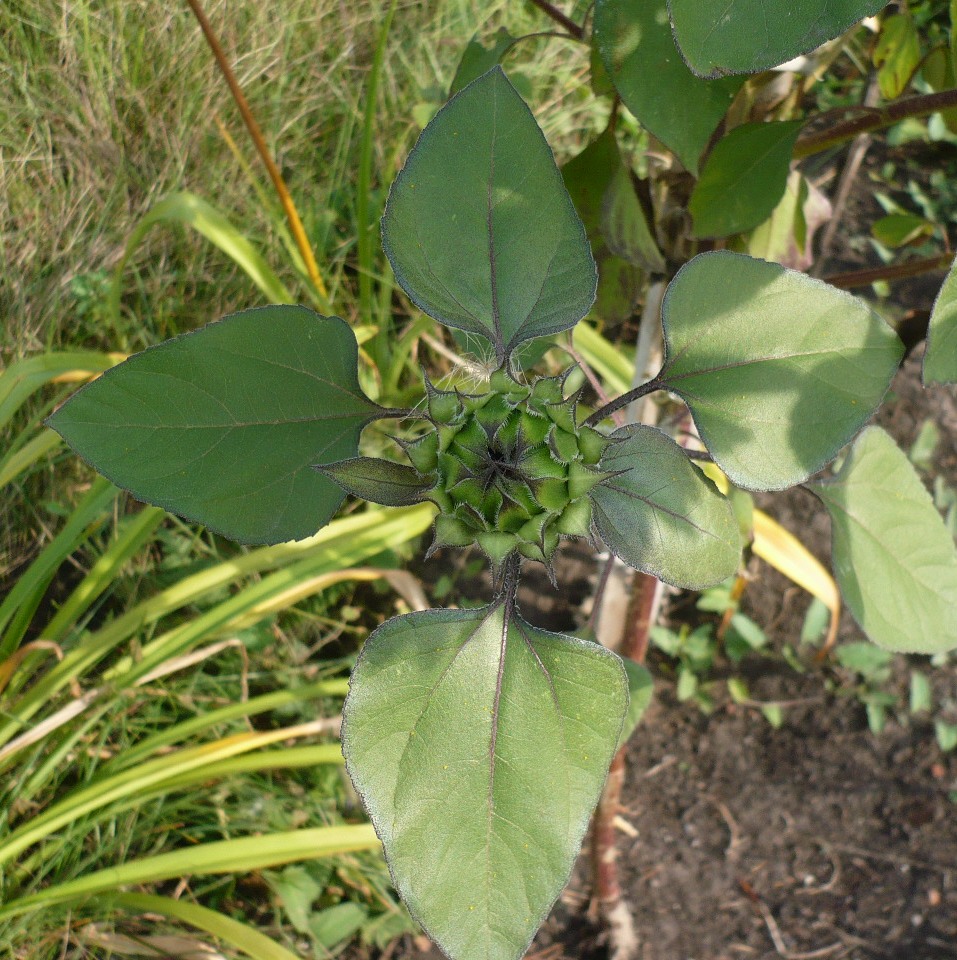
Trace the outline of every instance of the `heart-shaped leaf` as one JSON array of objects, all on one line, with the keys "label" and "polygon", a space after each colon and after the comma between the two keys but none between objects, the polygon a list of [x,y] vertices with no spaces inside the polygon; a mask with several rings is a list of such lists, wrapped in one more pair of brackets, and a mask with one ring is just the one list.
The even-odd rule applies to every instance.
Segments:
[{"label": "heart-shaped leaf", "polygon": [[414,916],[453,960],[515,960],[522,955],[568,878],[616,747],[628,701],[628,684],[620,660],[596,644],[538,630],[501,605],[479,610],[430,610],[385,622],[366,642],[353,674],[344,711],[343,746],[347,767],[381,838],[397,889]]},{"label": "heart-shaped leaf", "polygon": [[423,501],[425,492],[434,486],[433,482],[424,478],[412,467],[377,458],[358,457],[323,465],[317,465],[316,469],[331,479],[347,493],[368,501],[387,506],[407,506]]},{"label": "heart-shaped leaf", "polygon": [[776,490],[797,484],[823,467],[864,425],[880,402],[903,354],[903,345],[892,329],[862,301],[831,286],[782,266],[723,251],[698,255],[681,269],[667,291],[661,308],[667,357],[657,380],[687,401],[703,441],[718,464],[736,485],[753,490]]},{"label": "heart-shaped leaf", "polygon": [[792,150],[803,123],[799,121],[748,123],[736,128],[719,140],[709,155],[689,201],[688,210],[692,214],[695,237],[722,237],[746,231],[758,226],[771,216],[784,193],[788,178]]},{"label": "heart-shaped leaf", "polygon": [[953,266],[948,275],[935,302],[929,324],[926,351],[923,363],[923,380],[926,385],[934,383],[957,383],[957,266]]},{"label": "heart-shaped leaf", "polygon": [[630,565],[677,586],[700,589],[722,581],[736,572],[740,558],[740,537],[731,504],[695,466],[676,443],[659,430],[641,425],[628,425],[611,434],[619,442],[611,444],[601,462],[601,470],[617,473],[591,491],[594,521],[602,539],[613,553]]},{"label": "heart-shaped leaf", "polygon": [[884,649],[907,652],[936,653],[957,648],[957,552],[953,538],[907,457],[883,430],[871,426],[856,440],[836,478],[807,485],[826,505],[832,519],[833,567],[845,602],[868,637]]},{"label": "heart-shaped leaf", "polygon": [[695,76],[684,63],[676,47],[669,22],[666,0],[597,0],[594,17],[594,40],[606,69],[623,102],[644,127],[675,153],[688,170],[697,175],[702,153],[744,81],[733,77],[710,82]]},{"label": "heart-shaped leaf", "polygon": [[882,10],[886,4],[882,0],[726,0],[669,0],[669,6],[678,47],[691,69],[700,77],[712,77],[729,73],[753,73],[784,63],[840,35],[857,22]]},{"label": "heart-shaped leaf", "polygon": [[595,297],[597,274],[584,231],[549,148],[533,114],[497,66],[455,95],[426,127],[392,186],[382,222],[383,245],[399,283],[416,305],[443,324],[485,337],[493,343],[499,363],[521,342],[571,328],[587,313]]},{"label": "heart-shaped leaf", "polygon": [[357,343],[351,330],[341,318],[323,317],[301,306],[270,306],[241,312],[132,356],[77,392],[47,421],[74,450],[102,474],[143,501],[157,505],[244,543],[275,543],[311,536],[332,517],[345,497],[340,487],[311,468],[313,464],[356,456],[360,429],[382,411],[361,392],[357,378]]}]

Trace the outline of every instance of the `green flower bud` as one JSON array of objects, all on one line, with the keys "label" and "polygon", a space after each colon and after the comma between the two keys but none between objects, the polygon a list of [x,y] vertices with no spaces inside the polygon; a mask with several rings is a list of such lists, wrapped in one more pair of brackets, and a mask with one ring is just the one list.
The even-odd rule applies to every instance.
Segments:
[{"label": "green flower bud", "polygon": [[440,391],[428,384],[428,407],[434,430],[404,447],[415,469],[434,483],[427,495],[438,507],[432,551],[442,546],[478,545],[497,568],[514,553],[549,565],[562,536],[589,537],[593,512],[588,493],[610,475],[596,468],[610,441],[600,431],[576,424],[576,397],[565,397],[565,387],[577,388],[577,378],[539,378],[529,387],[516,382],[503,367],[491,375],[488,394],[474,395]]}]

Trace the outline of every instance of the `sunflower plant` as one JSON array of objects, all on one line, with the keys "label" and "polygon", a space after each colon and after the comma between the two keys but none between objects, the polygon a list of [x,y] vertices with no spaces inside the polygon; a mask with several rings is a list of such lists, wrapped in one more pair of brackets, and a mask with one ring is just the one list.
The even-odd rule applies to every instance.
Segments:
[{"label": "sunflower plant", "polygon": [[[623,731],[629,706],[629,677],[619,657],[588,640],[544,631],[523,619],[516,600],[523,564],[544,564],[552,578],[555,552],[563,538],[583,538],[673,585],[701,590],[738,570],[743,538],[731,504],[712,480],[718,470],[740,489],[769,491],[806,483],[860,433],[838,473],[809,483],[835,518],[835,566],[849,606],[872,638],[890,648],[931,651],[957,645],[951,566],[957,569],[952,540],[899,450],[876,428],[863,429],[885,393],[905,350],[894,330],[860,299],[783,266],[730,251],[702,252],[677,271],[661,304],[664,362],[652,379],[612,400],[595,400],[576,365],[556,377],[525,372],[518,354],[530,340],[567,335],[594,303],[599,275],[585,228],[534,115],[498,65],[462,87],[428,124],[392,187],[382,221],[383,246],[400,285],[419,310],[485,346],[489,372],[482,384],[441,389],[425,379],[422,405],[413,410],[379,406],[359,386],[357,341],[346,322],[293,305],[246,310],[135,355],[76,393],[49,421],[79,455],[132,494],[246,543],[274,543],[311,536],[334,516],[347,494],[386,506],[435,505],[432,550],[479,547],[491,563],[495,597],[480,609],[434,609],[389,619],[367,639],[352,676],[341,738],[347,767],[382,842],[396,887],[415,917],[450,957],[511,960],[523,953],[566,882]],[[705,451],[691,452],[658,428],[609,422],[616,411],[653,391],[665,391],[688,406]],[[381,419],[402,422],[395,458],[360,456],[362,428]],[[893,583],[903,561],[916,573],[913,584]],[[674,23],[695,27],[675,0]]]}]

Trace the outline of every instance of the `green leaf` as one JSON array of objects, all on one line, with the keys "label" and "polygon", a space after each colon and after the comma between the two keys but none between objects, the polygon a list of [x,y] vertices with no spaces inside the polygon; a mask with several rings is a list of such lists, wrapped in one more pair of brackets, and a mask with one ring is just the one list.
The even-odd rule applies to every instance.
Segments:
[{"label": "green leaf", "polygon": [[610,446],[600,465],[604,472],[620,472],[592,490],[595,526],[610,550],[628,564],[675,585],[696,589],[715,584],[736,572],[740,556],[740,538],[731,505],[692,463],[678,445],[659,430],[639,424],[620,428],[611,435],[619,441]]},{"label": "green leaf", "polygon": [[[922,73],[932,92],[939,92],[957,87],[957,79],[955,75],[953,54],[949,46],[939,46],[930,52],[924,60],[922,67]],[[941,117],[947,129],[952,133],[957,133],[957,109],[953,108],[941,112]],[[952,43],[954,38],[952,29]]]},{"label": "green leaf", "polygon": [[879,681],[888,677],[888,673],[893,657],[891,652],[876,647],[871,644],[862,642],[854,642],[840,645],[836,651],[836,657],[841,666],[858,674],[863,678]]},{"label": "green leaf", "polygon": [[501,605],[477,610],[433,610],[396,618],[379,627],[366,643],[354,671],[344,712],[343,747],[348,769],[383,842],[396,886],[412,914],[454,960],[518,960],[567,880],[615,750],[627,706],[627,682],[620,660],[596,644],[538,630]]},{"label": "green leaf", "polygon": [[619,739],[618,745],[619,749],[626,744],[639,724],[652,699],[654,690],[653,680],[648,670],[642,665],[631,659],[623,658],[622,662],[627,676],[629,689],[629,704]]},{"label": "green leaf", "polygon": [[957,263],[951,269],[934,304],[928,328],[927,345],[923,363],[923,381],[926,386],[935,383],[957,383]]},{"label": "green leaf", "polygon": [[859,436],[835,479],[809,484],[809,488],[822,499],[832,518],[833,566],[845,602],[868,637],[881,648],[903,652],[937,653],[957,646],[957,550],[951,535],[907,457],[883,430],[871,426]]},{"label": "green leaf", "polygon": [[447,326],[478,334],[491,341],[500,362],[521,342],[572,328],[588,311],[595,297],[597,275],[585,233],[548,146],[532,114],[499,67],[494,68],[453,97],[424,130],[391,188],[382,223],[383,245],[401,286],[417,306]]},{"label": "green leaf", "polygon": [[622,167],[622,160],[614,133],[607,129],[561,169],[566,187],[584,224],[598,270],[599,279],[596,302],[591,310],[606,323],[619,323],[629,318],[638,302],[642,289],[643,271],[633,263],[615,255],[610,248],[603,229],[602,216],[606,195],[617,173]]},{"label": "green leaf", "polygon": [[691,69],[701,77],[710,77],[731,73],[753,73],[784,63],[840,35],[857,22],[882,10],[885,4],[883,0],[769,0],[668,0],[677,45]]},{"label": "green leaf", "polygon": [[906,90],[921,61],[920,39],[917,28],[911,16],[907,14],[895,14],[884,19],[879,37],[873,53],[873,63],[878,69],[878,81],[881,93],[884,98],[890,100],[897,98]]},{"label": "green leaf", "polygon": [[412,467],[377,458],[359,457],[315,467],[323,474],[331,479],[347,493],[371,502],[387,506],[407,506],[422,501],[426,492],[434,486],[433,482],[424,478]]},{"label": "green leaf", "polygon": [[801,121],[750,123],[737,127],[719,141],[708,156],[689,202],[696,237],[722,237],[746,231],[758,226],[770,217],[784,194],[788,179],[792,150],[802,125]]},{"label": "green leaf", "polygon": [[351,937],[361,928],[368,918],[368,910],[358,903],[346,901],[320,911],[313,916],[310,923],[310,931],[321,946],[329,950]]},{"label": "green leaf", "polygon": [[472,37],[465,49],[450,87],[449,96],[453,96],[470,83],[497,65],[516,40],[505,27],[500,27],[491,39],[488,46],[482,43],[477,34]]},{"label": "green leaf", "polygon": [[909,702],[909,709],[911,714],[931,711],[933,707],[933,694],[930,682],[925,674],[915,670],[910,673]]},{"label": "green leaf", "polygon": [[626,166],[620,165],[610,182],[604,196],[601,214],[602,229],[609,247],[613,253],[634,264],[643,267],[650,272],[661,273],[665,272],[665,261],[651,232],[633,182],[631,172]]},{"label": "green leaf", "polygon": [[310,467],[356,455],[360,429],[380,412],[361,392],[357,378],[357,342],[343,320],[323,317],[301,306],[272,306],[241,312],[133,356],[78,392],[47,421],[74,450],[115,483],[130,490],[135,497],[201,523],[236,540],[252,543],[275,543],[308,537],[330,520],[345,496],[340,487]]},{"label": "green leaf", "polygon": [[880,402],[903,354],[903,346],[893,330],[862,301],[826,284],[780,266],[725,251],[699,255],[680,270],[667,291],[661,310],[667,356],[658,380],[688,403],[701,437],[717,463],[736,485],[753,490],[778,490],[799,483],[823,467],[861,429]]},{"label": "green leaf", "polygon": [[688,69],[676,47],[669,24],[666,0],[597,0],[594,18],[594,39],[609,75],[623,102],[644,127],[675,153],[689,171],[697,175],[700,157],[743,82],[739,79],[701,80]]},{"label": "green leaf", "polygon": [[933,234],[934,230],[934,225],[923,217],[914,214],[904,213],[891,213],[875,221],[871,228],[872,234],[877,241],[885,246],[894,249],[925,238]]}]

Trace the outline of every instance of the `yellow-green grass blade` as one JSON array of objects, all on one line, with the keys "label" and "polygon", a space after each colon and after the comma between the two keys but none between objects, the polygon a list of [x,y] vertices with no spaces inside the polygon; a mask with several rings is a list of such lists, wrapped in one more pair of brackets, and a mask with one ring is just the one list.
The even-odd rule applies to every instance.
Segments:
[{"label": "yellow-green grass blade", "polygon": [[44,638],[59,643],[92,604],[114,580],[125,563],[144,545],[152,539],[154,533],[166,515],[165,511],[156,507],[145,507],[126,522],[117,536],[97,559],[88,573],[70,595],[44,629]]},{"label": "yellow-green grass blade", "polygon": [[301,960],[298,956],[250,926],[210,909],[191,902],[156,895],[142,894],[120,894],[113,897],[103,897],[103,904],[117,906],[140,913],[152,913],[178,920],[214,936],[245,954],[253,960]]},{"label": "yellow-green grass blade", "polygon": [[152,227],[161,223],[182,223],[194,229],[220,249],[241,268],[271,303],[294,303],[295,300],[257,250],[223,214],[211,204],[194,194],[182,192],[173,194],[160,201],[142,218],[130,237],[115,271],[110,296],[110,311],[115,323],[119,318],[120,296],[122,274],[132,254]]},{"label": "yellow-green grass blade", "polygon": [[[267,599],[269,591],[288,587],[298,577],[314,576],[326,571],[351,567],[385,550],[399,546],[424,532],[431,523],[434,510],[430,505],[422,504],[409,508],[384,510],[372,508],[360,514],[335,521],[307,540],[262,548],[237,557],[187,578],[146,600],[98,631],[88,635],[55,666],[26,692],[18,703],[7,707],[7,720],[0,725],[0,745],[7,742],[60,691],[141,629],[184,606],[199,601],[203,596],[269,568],[293,566],[293,574],[282,585],[272,581],[269,589],[262,591],[262,583],[254,585],[257,597],[248,606]],[[221,624],[243,611],[241,602],[239,608],[212,618]],[[201,640],[207,621],[202,629],[192,633]]]},{"label": "yellow-green grass blade", "polygon": [[88,379],[88,375],[102,372],[123,359],[123,355],[86,351],[72,352],[54,352],[41,354],[13,363],[0,373],[0,431],[5,427],[16,412],[31,395],[49,382],[59,380],[79,380]]},{"label": "yellow-green grass blade", "polygon": [[573,329],[573,343],[576,350],[596,372],[608,388],[616,393],[622,393],[630,390],[633,373],[632,363],[625,351],[610,342],[586,322],[581,322]]},{"label": "yellow-green grass blade", "polygon": [[112,806],[109,811],[111,815],[149,798],[166,793],[229,777],[261,772],[312,768],[323,765],[344,765],[340,743],[336,743],[258,751],[214,762],[165,781],[155,789],[134,798],[119,807]]},{"label": "yellow-green grass blade", "polygon": [[97,478],[60,531],[20,577],[15,585],[0,605],[0,631],[4,631],[0,640],[0,660],[5,659],[17,648],[47,587],[60,565],[92,531],[91,528],[103,523],[108,515],[106,509],[121,492],[105,479]]},{"label": "yellow-green grass blade", "polygon": [[200,769],[205,769],[221,760],[300,736],[311,735],[315,732],[313,724],[260,733],[240,733],[214,742],[180,750],[94,782],[85,788],[77,790],[12,832],[0,845],[0,864],[6,863],[31,846],[62,827],[92,812],[129,797],[144,794],[172,779]]},{"label": "yellow-green grass blade", "polygon": [[371,824],[334,826],[279,832],[201,844],[107,868],[12,901],[0,907],[0,921],[48,906],[74,901],[129,885],[142,884],[199,875],[242,873],[356,851],[378,849],[380,844]]},{"label": "yellow-green grass blade", "polygon": [[61,438],[52,430],[44,427],[41,432],[24,443],[17,449],[0,458],[0,487],[7,485],[16,479],[29,469],[41,458],[59,447],[62,443]]},{"label": "yellow-green grass blade", "polygon": [[201,714],[147,737],[131,748],[120,753],[108,764],[107,769],[119,770],[127,768],[159,749],[197,736],[219,725],[322,697],[344,697],[348,691],[348,680],[344,678],[324,680],[292,689],[277,691]]}]

